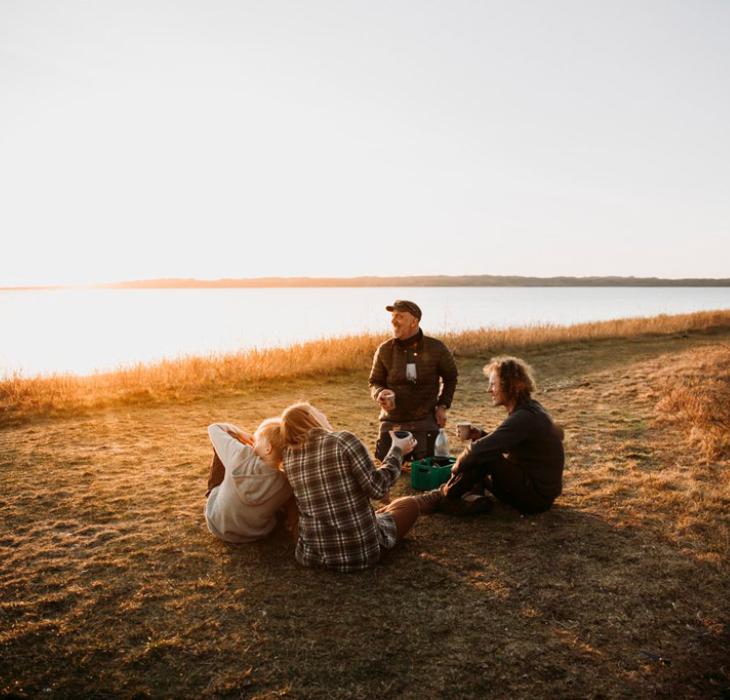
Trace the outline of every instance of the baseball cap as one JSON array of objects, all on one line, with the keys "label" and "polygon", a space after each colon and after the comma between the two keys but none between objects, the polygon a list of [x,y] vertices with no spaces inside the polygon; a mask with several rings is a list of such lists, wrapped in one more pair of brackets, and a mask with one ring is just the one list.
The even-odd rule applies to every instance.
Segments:
[{"label": "baseball cap", "polygon": [[394,311],[407,312],[411,314],[419,320],[422,318],[422,313],[420,308],[414,302],[405,300],[395,300],[393,304],[385,307],[387,311],[393,312]]}]

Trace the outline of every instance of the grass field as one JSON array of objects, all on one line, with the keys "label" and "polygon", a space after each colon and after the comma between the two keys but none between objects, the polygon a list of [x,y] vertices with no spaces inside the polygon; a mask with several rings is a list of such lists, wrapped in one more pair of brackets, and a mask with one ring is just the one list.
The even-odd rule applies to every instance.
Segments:
[{"label": "grass field", "polygon": [[[235,546],[216,541],[207,531],[202,516],[209,450],[205,428],[210,422],[227,419],[249,429],[296,399],[308,399],[325,410],[336,427],[352,430],[371,442],[376,430],[376,410],[367,393],[367,369],[344,366],[321,377],[313,372],[247,383],[235,382],[177,397],[162,393],[154,400],[66,404],[60,415],[44,416],[41,405],[13,413],[0,432],[0,697],[444,698],[730,698],[730,455],[728,449],[730,390],[730,323],[651,335],[563,337],[558,344],[524,343],[518,351],[535,367],[540,390],[537,396],[566,430],[565,492],[550,512],[527,518],[499,505],[492,514],[460,519],[438,514],[421,519],[405,542],[371,571],[347,576],[298,567],[283,528],[263,543]],[[450,422],[452,448],[459,448],[453,429],[460,417],[491,428],[503,415],[489,406],[481,367],[496,347],[475,346],[457,356],[461,374]],[[404,474],[391,496],[412,492]]]},{"label": "grass field", "polygon": [[[84,411],[117,406],[162,404],[208,398],[213,394],[230,393],[273,382],[280,383],[306,377],[322,378],[349,372],[369,370],[375,348],[383,339],[381,335],[366,334],[309,342],[286,348],[277,348],[203,357],[187,357],[86,376],[65,375],[33,377],[13,376],[0,379],[0,426],[20,423],[38,416],[76,415]],[[730,326],[730,309],[677,315],[666,315],[577,324],[570,326],[536,325],[503,329],[485,328],[441,335],[458,358],[472,358],[502,352],[523,352],[530,349],[596,340],[705,331]]]}]

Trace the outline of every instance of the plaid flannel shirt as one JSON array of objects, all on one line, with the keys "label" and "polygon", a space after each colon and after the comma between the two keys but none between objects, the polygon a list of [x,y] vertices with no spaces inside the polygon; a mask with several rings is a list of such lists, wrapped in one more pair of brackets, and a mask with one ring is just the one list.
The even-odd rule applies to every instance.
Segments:
[{"label": "plaid flannel shirt", "polygon": [[380,499],[385,495],[400,474],[402,459],[400,448],[391,449],[380,468],[375,468],[367,449],[355,435],[349,432],[332,432],[315,428],[302,448],[285,450],[284,469],[295,496],[300,514],[298,540],[295,553],[297,561],[303,565],[321,566],[343,572],[361,570],[373,565],[379,560],[381,547],[387,549],[394,547],[396,540],[396,525],[390,513],[375,514],[369,498]]}]

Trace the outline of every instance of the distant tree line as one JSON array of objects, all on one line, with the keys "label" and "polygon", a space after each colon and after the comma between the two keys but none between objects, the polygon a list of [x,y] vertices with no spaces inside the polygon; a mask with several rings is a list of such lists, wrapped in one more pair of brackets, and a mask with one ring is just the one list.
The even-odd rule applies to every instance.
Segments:
[{"label": "distant tree line", "polygon": [[570,277],[566,276],[543,277],[482,275],[453,276],[435,275],[431,276],[411,276],[389,277],[365,276],[346,278],[277,277],[239,279],[200,280],[192,279],[159,279],[132,281],[100,285],[106,288],[261,288],[314,287],[725,287],[730,286],[730,279],[694,278],[672,279],[652,277],[624,277],[618,276]]}]

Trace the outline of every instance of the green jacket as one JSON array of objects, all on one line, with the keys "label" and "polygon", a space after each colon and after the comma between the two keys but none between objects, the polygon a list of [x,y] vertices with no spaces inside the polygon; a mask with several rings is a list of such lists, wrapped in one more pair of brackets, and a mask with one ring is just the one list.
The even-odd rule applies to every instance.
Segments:
[{"label": "green jacket", "polygon": [[[369,379],[369,385],[372,397],[376,399],[382,390],[391,388],[395,393],[395,409],[389,412],[381,410],[380,421],[409,422],[433,416],[438,404],[450,409],[457,382],[458,372],[452,353],[442,341],[425,336],[420,329],[414,340],[407,343],[393,338],[381,344],[376,351]],[[415,383],[406,379],[406,367],[409,362],[415,362],[417,377]]]}]

